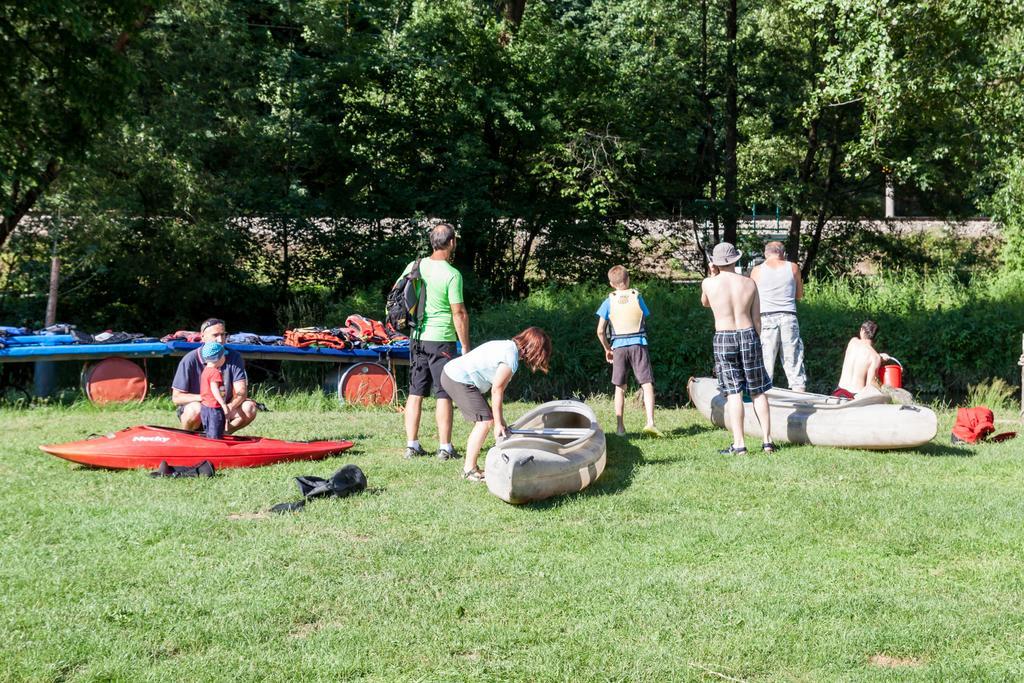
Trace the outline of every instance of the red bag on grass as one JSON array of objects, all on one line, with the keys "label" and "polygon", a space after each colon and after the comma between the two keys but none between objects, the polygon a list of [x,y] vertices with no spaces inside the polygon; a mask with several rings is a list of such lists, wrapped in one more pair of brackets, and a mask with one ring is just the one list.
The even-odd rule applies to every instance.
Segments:
[{"label": "red bag on grass", "polygon": [[953,436],[961,441],[972,444],[982,440],[994,431],[994,415],[992,411],[983,405],[978,407],[957,409],[957,417],[952,432]]},{"label": "red bag on grass", "polygon": [[995,431],[993,411],[984,406],[969,408],[960,408],[957,412],[957,418],[952,431],[952,438],[954,443],[963,443],[974,444],[987,439],[991,442],[1000,442],[1015,438],[1016,432],[1007,432],[996,435],[989,439],[989,435]]}]

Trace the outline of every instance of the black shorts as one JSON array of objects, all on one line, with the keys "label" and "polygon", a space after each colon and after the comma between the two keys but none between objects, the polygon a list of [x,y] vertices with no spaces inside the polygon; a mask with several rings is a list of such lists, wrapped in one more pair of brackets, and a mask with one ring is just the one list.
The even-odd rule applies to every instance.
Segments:
[{"label": "black shorts", "polygon": [[457,356],[456,342],[437,342],[412,340],[410,348],[410,372],[409,395],[416,396],[429,396],[433,387],[436,391],[436,396],[440,399],[446,399],[451,398],[441,385],[441,376],[445,364]]},{"label": "black shorts", "polygon": [[492,410],[483,394],[475,385],[459,383],[446,374],[442,373],[442,386],[458,408],[466,420],[472,422],[480,422],[492,420],[493,416]]},{"label": "black shorts", "polygon": [[612,378],[612,384],[617,387],[624,387],[627,383],[630,369],[640,385],[653,383],[653,376],[648,347],[640,344],[635,344],[628,346],[613,349]]},{"label": "black shorts", "polygon": [[727,394],[738,394],[747,389],[751,396],[757,396],[772,388],[772,381],[765,368],[762,349],[759,337],[753,327],[741,330],[715,332],[713,340],[713,350],[716,372],[720,389]]}]

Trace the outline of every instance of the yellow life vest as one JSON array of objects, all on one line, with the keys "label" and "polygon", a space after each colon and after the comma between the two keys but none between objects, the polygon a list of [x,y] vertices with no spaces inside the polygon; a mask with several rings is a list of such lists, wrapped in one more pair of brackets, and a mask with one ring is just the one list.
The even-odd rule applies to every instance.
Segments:
[{"label": "yellow life vest", "polygon": [[614,340],[620,338],[635,336],[646,332],[644,315],[639,303],[639,293],[634,289],[628,290],[617,290],[609,294],[609,310],[610,338]]}]

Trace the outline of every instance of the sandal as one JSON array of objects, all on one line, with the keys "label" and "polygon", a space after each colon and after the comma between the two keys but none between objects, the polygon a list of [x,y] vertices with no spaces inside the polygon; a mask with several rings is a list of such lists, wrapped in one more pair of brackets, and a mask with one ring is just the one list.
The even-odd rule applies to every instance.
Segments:
[{"label": "sandal", "polygon": [[485,473],[478,468],[474,468],[473,470],[464,470],[462,473],[462,478],[468,481],[475,482],[484,482],[485,478]]},{"label": "sandal", "polygon": [[778,447],[772,442],[764,442],[762,445],[763,452],[767,454],[773,454],[778,451]]},{"label": "sandal", "polygon": [[719,454],[726,455],[746,455],[748,450],[744,447],[738,448],[734,446],[730,445],[730,448],[718,450]]}]

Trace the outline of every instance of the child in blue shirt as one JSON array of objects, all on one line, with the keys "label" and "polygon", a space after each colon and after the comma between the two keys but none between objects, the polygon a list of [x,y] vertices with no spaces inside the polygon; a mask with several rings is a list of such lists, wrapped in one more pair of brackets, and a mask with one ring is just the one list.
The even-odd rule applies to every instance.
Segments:
[{"label": "child in blue shirt", "polygon": [[646,331],[646,320],[650,313],[638,290],[631,289],[628,271],[621,265],[616,265],[608,271],[609,283],[614,289],[604,301],[596,313],[598,319],[597,336],[604,350],[606,361],[612,365],[612,383],[615,388],[614,400],[617,423],[616,433],[620,436],[625,435],[624,416],[625,390],[630,370],[641,385],[646,416],[646,424],[642,432],[654,436],[663,436],[654,423],[654,379],[649,355]]}]

